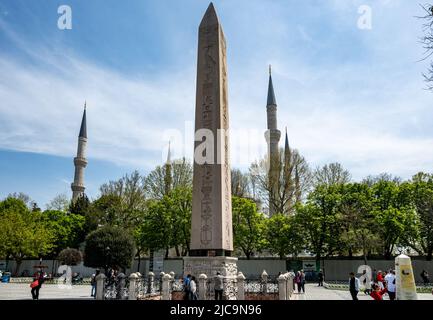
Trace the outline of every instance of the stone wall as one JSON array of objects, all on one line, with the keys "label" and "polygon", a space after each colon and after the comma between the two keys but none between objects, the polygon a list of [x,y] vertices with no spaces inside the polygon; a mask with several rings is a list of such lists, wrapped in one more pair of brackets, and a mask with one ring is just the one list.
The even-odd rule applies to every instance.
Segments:
[{"label": "stone wall", "polygon": [[[276,276],[279,272],[286,273],[286,260],[282,260],[273,258],[264,258],[247,260],[241,257],[237,263],[238,271],[240,271],[248,278],[257,277],[265,270],[271,276]],[[351,271],[357,272],[359,266],[365,264],[362,259],[351,260],[345,259],[335,259],[330,260],[324,260],[321,264],[327,281],[346,281]],[[421,283],[420,273],[424,268],[428,272],[433,282],[433,262],[420,259],[412,259],[416,281]],[[164,260],[163,271],[168,272],[173,271],[178,279],[183,273],[183,258],[171,258]],[[383,270],[387,270],[394,267],[394,260],[370,260],[369,263],[372,269]],[[127,274],[139,271],[143,275],[148,273],[149,261],[147,258],[143,258],[138,271],[138,261],[134,261],[133,267],[126,272]],[[78,272],[84,277],[90,277],[95,270],[92,268],[88,268],[81,265],[71,267],[73,272]],[[31,271],[36,269],[32,267],[39,264],[39,260],[24,260],[20,269],[20,273],[25,270]],[[52,260],[43,260],[41,264],[49,266],[48,273],[52,273]],[[9,260],[9,269],[14,271],[15,266],[15,262]],[[1,264],[6,262],[4,260],[0,260],[0,269],[4,269],[5,265]]]},{"label": "stone wall", "polygon": [[[344,281],[348,280],[350,271],[357,272],[359,266],[364,265],[364,260],[340,260],[324,260],[324,265],[322,264],[325,275],[325,280],[332,281]],[[415,259],[411,261],[414,269],[414,273],[416,282],[421,283],[422,281],[420,275],[423,269],[429,273],[431,281],[433,281],[433,261],[428,261]],[[392,260],[369,260],[368,265],[373,269],[385,271],[395,267],[394,264],[394,259]]]}]

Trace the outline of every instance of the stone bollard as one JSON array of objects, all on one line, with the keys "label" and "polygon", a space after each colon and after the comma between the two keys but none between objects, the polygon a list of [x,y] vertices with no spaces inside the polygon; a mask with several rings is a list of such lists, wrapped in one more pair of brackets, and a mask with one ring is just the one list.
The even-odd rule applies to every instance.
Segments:
[{"label": "stone bollard", "polygon": [[200,274],[199,279],[199,300],[206,300],[207,289],[206,285],[207,281],[207,277],[206,274]]},{"label": "stone bollard", "polygon": [[175,282],[175,274],[172,270],[169,274],[171,277],[170,286],[170,290],[173,291],[173,287]]},{"label": "stone bollard", "polygon": [[403,254],[402,254],[395,258],[395,266],[396,280],[395,278],[396,286],[396,296],[397,300],[418,300],[418,298],[412,264],[411,258]]},{"label": "stone bollard", "polygon": [[171,277],[169,274],[164,274],[163,278],[162,279],[162,300],[170,300],[171,293],[170,290],[170,283],[172,278]]},{"label": "stone bollard", "polygon": [[293,288],[293,280],[289,272],[284,275],[286,278],[286,299],[289,300],[290,300],[292,294]]},{"label": "stone bollard", "polygon": [[148,284],[147,293],[152,294],[150,293],[154,293],[154,279],[155,275],[152,271],[148,273]]},{"label": "stone bollard", "polygon": [[105,274],[101,273],[95,277],[97,283],[96,286],[96,300],[104,300],[105,296],[105,281],[106,277]]},{"label": "stone bollard", "polygon": [[268,275],[266,271],[264,270],[261,275],[261,293],[263,294],[267,294],[267,289]]},{"label": "stone bollard", "polygon": [[163,276],[164,278],[165,272],[161,271],[159,275],[159,291],[161,292],[162,290]]},{"label": "stone bollard", "polygon": [[246,279],[242,272],[239,272],[237,278],[237,300],[245,300],[245,285],[244,287],[245,279]]},{"label": "stone bollard", "polygon": [[136,273],[132,273],[129,277],[129,284],[128,299],[131,300],[137,300],[137,282],[139,278],[139,277]]},{"label": "stone bollard", "polygon": [[279,296],[279,300],[287,300],[287,278],[285,275],[281,274],[278,278],[277,281],[278,279]]}]

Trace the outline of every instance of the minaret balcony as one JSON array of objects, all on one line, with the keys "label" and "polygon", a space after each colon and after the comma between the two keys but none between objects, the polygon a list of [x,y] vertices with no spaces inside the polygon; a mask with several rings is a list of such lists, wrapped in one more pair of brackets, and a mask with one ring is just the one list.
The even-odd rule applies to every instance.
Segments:
[{"label": "minaret balcony", "polygon": [[74,161],[75,166],[86,167],[88,162],[86,158],[80,157],[76,157],[75,156]]}]

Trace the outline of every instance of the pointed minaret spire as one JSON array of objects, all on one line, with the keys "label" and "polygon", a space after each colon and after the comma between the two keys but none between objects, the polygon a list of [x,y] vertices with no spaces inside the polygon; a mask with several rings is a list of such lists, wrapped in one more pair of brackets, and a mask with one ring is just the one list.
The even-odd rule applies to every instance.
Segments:
[{"label": "pointed minaret spire", "polygon": [[274,91],[272,79],[272,72],[271,65],[269,65],[269,82],[268,89],[267,104],[268,106],[273,105],[277,105]]},{"label": "pointed minaret spire", "polygon": [[79,135],[78,140],[78,144],[77,155],[74,159],[75,170],[74,181],[71,185],[71,188],[73,192],[72,200],[74,201],[78,199],[82,195],[83,195],[85,190],[84,181],[84,170],[87,165],[86,153],[87,137],[86,112],[86,103],[85,101],[83,115]]},{"label": "pointed minaret spire", "polygon": [[[279,162],[280,162],[279,157],[280,154],[279,149],[279,141],[281,136],[281,132],[277,129],[277,105],[273,86],[272,77],[272,69],[269,65],[269,80],[267,102],[267,131],[265,132],[265,136],[268,146],[269,175],[269,180],[270,190],[278,190]],[[271,216],[275,213],[276,209],[270,204],[276,202],[272,199],[275,199],[276,195],[271,194],[277,191],[271,191],[269,195],[270,199],[269,204],[269,215]]]},{"label": "pointed minaret spire", "polygon": [[285,129],[285,138],[284,157],[284,164],[286,179],[289,179],[292,171],[291,164],[291,152],[289,144],[288,134],[287,131],[287,126]]},{"label": "pointed minaret spire", "polygon": [[82,137],[87,138],[87,134],[86,117],[86,101],[84,105],[84,110],[81,125],[80,130],[79,137]]}]

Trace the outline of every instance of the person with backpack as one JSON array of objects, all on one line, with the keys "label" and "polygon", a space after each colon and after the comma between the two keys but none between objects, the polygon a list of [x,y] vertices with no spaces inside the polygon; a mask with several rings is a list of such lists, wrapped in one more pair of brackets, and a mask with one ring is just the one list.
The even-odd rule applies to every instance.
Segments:
[{"label": "person with backpack", "polygon": [[184,300],[190,300],[190,286],[191,274],[188,274],[188,275],[184,277],[183,282],[183,288],[184,296]]}]

